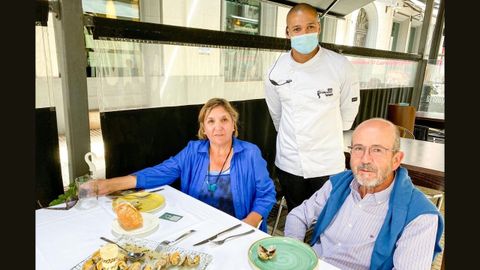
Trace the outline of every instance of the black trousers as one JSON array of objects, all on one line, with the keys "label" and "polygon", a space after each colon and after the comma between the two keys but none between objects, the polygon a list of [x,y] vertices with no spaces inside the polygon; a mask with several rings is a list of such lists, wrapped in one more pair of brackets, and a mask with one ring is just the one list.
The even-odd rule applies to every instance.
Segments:
[{"label": "black trousers", "polygon": [[320,177],[310,178],[304,178],[301,176],[294,175],[284,171],[276,167],[277,173],[278,178],[281,186],[282,192],[285,197],[287,204],[289,213],[293,208],[299,205],[305,200],[311,197],[316,191],[320,189],[329,178],[329,175]]}]

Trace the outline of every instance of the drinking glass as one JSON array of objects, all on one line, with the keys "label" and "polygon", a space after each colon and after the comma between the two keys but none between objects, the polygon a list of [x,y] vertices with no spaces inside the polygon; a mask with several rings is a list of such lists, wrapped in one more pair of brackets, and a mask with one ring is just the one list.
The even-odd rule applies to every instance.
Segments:
[{"label": "drinking glass", "polygon": [[76,208],[83,210],[94,208],[98,205],[98,187],[95,180],[88,174],[76,178],[75,183],[77,188],[78,202],[76,205]]}]

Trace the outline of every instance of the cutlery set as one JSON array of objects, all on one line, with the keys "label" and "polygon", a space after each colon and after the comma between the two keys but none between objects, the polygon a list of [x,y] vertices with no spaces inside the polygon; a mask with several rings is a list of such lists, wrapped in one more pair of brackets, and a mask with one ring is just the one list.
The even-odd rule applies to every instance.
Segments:
[{"label": "cutlery set", "polygon": [[[204,244],[213,240],[217,238],[218,236],[235,229],[241,226],[241,224],[237,224],[218,233],[199,242],[193,245],[194,246],[196,246]],[[226,239],[225,237],[224,241]],[[252,232],[254,231],[253,229]],[[229,238],[231,237],[226,237]],[[240,236],[239,234],[238,236]],[[221,244],[223,244],[222,242]]]},{"label": "cutlery set", "polygon": [[[233,226],[228,228],[197,243],[193,244],[193,246],[198,246],[206,243],[211,242],[217,245],[222,245],[226,240],[238,237],[252,233],[255,231],[254,229],[241,233],[229,236],[223,239],[214,241],[213,240],[217,239],[217,237],[223,234],[233,230],[240,227],[241,225],[242,224],[237,224]],[[172,241],[166,240],[163,241],[157,246],[156,251],[157,251],[161,250],[164,246],[169,245],[173,245],[177,243],[186,237],[194,232],[196,232],[196,230],[190,230],[180,236],[176,239]]]},{"label": "cutlery set", "polygon": [[[254,229],[241,233],[232,235],[220,240],[214,240],[219,236],[223,234],[233,230],[240,227],[242,224],[238,224],[226,229],[195,244],[192,246],[198,246],[206,243],[211,242],[216,245],[220,245],[224,244],[226,240],[253,233],[255,231]],[[171,246],[176,244],[190,235],[197,231],[193,229],[191,229],[173,240],[164,240],[156,247],[155,251],[160,252],[165,246]],[[140,254],[127,251],[130,258],[134,258],[136,260],[144,256],[145,253]],[[103,237],[99,237],[103,240],[115,244],[122,249],[126,249],[115,242],[110,240]]]}]

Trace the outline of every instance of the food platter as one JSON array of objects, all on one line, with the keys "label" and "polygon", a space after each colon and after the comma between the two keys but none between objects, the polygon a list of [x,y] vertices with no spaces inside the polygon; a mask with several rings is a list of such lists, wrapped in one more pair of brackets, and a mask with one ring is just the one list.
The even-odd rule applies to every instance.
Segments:
[{"label": "food platter", "polygon": [[[198,265],[194,266],[174,265],[170,265],[167,269],[172,270],[182,269],[189,270],[203,270],[211,263],[213,256],[209,254],[193,250],[188,250],[174,246],[164,246],[160,251],[156,252],[155,250],[160,243],[156,241],[125,235],[115,240],[123,247],[124,247],[130,251],[139,252],[146,252],[145,258],[139,261],[142,264],[140,269],[144,269],[148,265],[152,267],[156,262],[159,256],[175,254],[175,253],[179,254],[180,258],[184,257],[193,258],[197,256],[199,257]],[[92,250],[90,255],[72,268],[70,270],[82,270],[83,265],[89,260],[91,259],[91,255],[95,253],[97,250]],[[134,262],[127,261],[127,266]]]}]

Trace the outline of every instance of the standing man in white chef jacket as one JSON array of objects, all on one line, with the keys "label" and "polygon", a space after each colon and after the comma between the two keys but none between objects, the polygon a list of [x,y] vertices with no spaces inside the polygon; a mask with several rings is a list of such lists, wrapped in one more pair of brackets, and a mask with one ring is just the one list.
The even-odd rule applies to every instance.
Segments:
[{"label": "standing man in white chef jacket", "polygon": [[316,9],[308,4],[300,3],[290,9],[287,15],[286,37],[291,40],[291,50],[281,55],[268,71],[265,86],[266,101],[275,127],[277,131],[276,152],[275,162],[282,191],[286,199],[289,211],[300,204],[323,186],[330,176],[345,170],[345,161],[343,139],[343,130],[350,129],[358,112],[360,98],[358,78],[352,65],[346,57],[327,49],[320,47],[318,37],[321,30],[319,19]]}]

